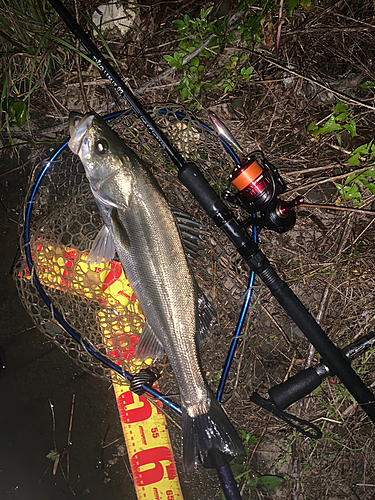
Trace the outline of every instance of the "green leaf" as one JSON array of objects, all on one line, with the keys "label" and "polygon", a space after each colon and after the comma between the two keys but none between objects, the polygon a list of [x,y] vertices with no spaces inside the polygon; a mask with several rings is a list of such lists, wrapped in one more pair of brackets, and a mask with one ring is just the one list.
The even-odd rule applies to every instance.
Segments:
[{"label": "green leaf", "polygon": [[375,179],[375,169],[371,169],[367,171],[366,171],[361,174],[362,177],[368,178]]},{"label": "green leaf", "polygon": [[205,18],[209,15],[213,8],[213,6],[212,6],[208,8],[205,13],[205,17],[204,15]]},{"label": "green leaf", "polygon": [[366,81],[358,85],[358,87],[364,90],[371,90],[375,89],[375,82],[370,80],[371,81]]},{"label": "green leaf", "polygon": [[257,438],[257,437],[250,432],[248,432],[240,428],[239,433],[242,439],[247,445],[251,445],[256,443],[258,439]]},{"label": "green leaf", "polygon": [[199,59],[198,57],[194,57],[191,61],[191,64],[196,67],[200,66],[199,65]]},{"label": "green leaf", "polygon": [[188,95],[188,89],[185,87],[183,87],[181,91],[181,99],[184,100]]},{"label": "green leaf", "polygon": [[373,178],[374,172],[373,170],[369,170],[361,173],[359,175],[362,181],[368,178]]},{"label": "green leaf", "polygon": [[287,9],[287,13],[288,17],[292,17],[294,9],[298,8],[299,0],[289,0],[288,3]]},{"label": "green leaf", "polygon": [[202,21],[201,20],[200,18],[196,18],[193,22],[193,20],[191,20],[191,24],[193,29],[194,30],[198,31]]},{"label": "green leaf", "polygon": [[168,61],[169,65],[169,66],[174,67],[181,66],[179,62],[174,59],[174,58],[170,56],[169,55],[167,60],[166,57],[168,56],[162,56]]},{"label": "green leaf", "polygon": [[346,113],[346,105],[341,101],[339,101],[336,105],[334,109],[334,114]]},{"label": "green leaf", "polygon": [[59,457],[59,453],[55,450],[50,450],[50,451],[46,456],[47,459],[54,461]]},{"label": "green leaf", "polygon": [[[8,97],[8,98],[4,95],[5,96],[2,96],[3,101],[2,108],[5,112],[7,112],[9,116],[14,117],[14,110],[13,106],[14,100],[12,97]],[[5,90],[7,90],[3,88],[3,93],[5,94]]]},{"label": "green leaf", "polygon": [[368,144],[364,144],[357,147],[353,152],[353,154],[357,153],[368,154],[369,150],[369,147],[370,143]]},{"label": "green leaf", "polygon": [[362,174],[363,173],[353,173],[349,175],[348,175],[345,180],[344,184],[347,185],[353,182],[354,181],[358,182],[359,179]]},{"label": "green leaf", "polygon": [[254,68],[252,67],[248,67],[250,68],[242,68],[240,73],[243,75],[248,75],[248,76],[252,73]]},{"label": "green leaf", "polygon": [[235,477],[236,480],[238,475],[239,477],[244,471],[244,465],[242,464],[237,463],[233,463],[232,465],[231,463],[231,469],[234,477]]},{"label": "green leaf", "polygon": [[316,120],[315,120],[309,124],[307,128],[308,131],[313,131],[318,130],[318,128],[316,124]]},{"label": "green leaf", "polygon": [[18,126],[21,126],[26,122],[28,115],[27,105],[22,101],[15,101],[12,106],[14,110],[14,115]]},{"label": "green leaf", "polygon": [[344,112],[342,113],[341,113],[335,117],[335,120],[338,121],[342,121],[347,120],[347,114],[348,113]]},{"label": "green leaf", "polygon": [[306,10],[310,10],[312,8],[312,4],[311,0],[301,0],[300,3],[301,7],[305,9]]},{"label": "green leaf", "polygon": [[374,196],[375,196],[375,185],[372,183],[364,183],[364,186],[369,189]]},{"label": "green leaf", "polygon": [[259,478],[257,477],[247,477],[247,481],[246,482],[247,486],[251,491],[255,491],[256,490],[259,483]]},{"label": "green leaf", "polygon": [[352,120],[351,120],[349,124],[344,124],[343,126],[350,134],[352,138],[356,135],[356,123],[354,119]]},{"label": "green leaf", "polygon": [[254,68],[252,67],[248,67],[250,68],[242,68],[240,73],[245,81],[249,81],[251,73],[252,73]]},{"label": "green leaf", "polygon": [[347,162],[354,165],[359,166],[359,159],[360,153],[356,153],[347,160]]},{"label": "green leaf", "polygon": [[344,193],[345,198],[350,199],[357,198],[361,198],[361,193],[359,193],[358,188],[358,187],[355,183],[354,185],[348,188],[349,187],[345,187],[344,190],[345,195]]},{"label": "green leaf", "polygon": [[233,43],[236,39],[236,32],[235,34],[234,30],[229,30],[227,36],[226,42],[229,44]]},{"label": "green leaf", "polygon": [[344,187],[342,185],[335,182],[334,183],[334,184],[341,196],[343,197]]},{"label": "green leaf", "polygon": [[342,130],[342,126],[335,121],[335,117],[332,115],[323,126],[319,129],[319,133],[322,134],[332,132],[338,130]]},{"label": "green leaf", "polygon": [[335,136],[337,141],[339,145],[340,147],[342,143],[341,136],[341,135],[337,133],[335,133]]},{"label": "green leaf", "polygon": [[270,490],[275,488],[282,484],[284,480],[282,477],[270,475],[264,475],[259,478],[259,482],[265,489]]},{"label": "green leaf", "polygon": [[249,30],[245,29],[243,29],[241,36],[241,41],[242,43],[246,41],[249,36]]},{"label": "green leaf", "polygon": [[178,20],[173,20],[172,23],[174,25],[178,28],[181,28],[185,26],[185,24],[183,20],[177,19]]}]

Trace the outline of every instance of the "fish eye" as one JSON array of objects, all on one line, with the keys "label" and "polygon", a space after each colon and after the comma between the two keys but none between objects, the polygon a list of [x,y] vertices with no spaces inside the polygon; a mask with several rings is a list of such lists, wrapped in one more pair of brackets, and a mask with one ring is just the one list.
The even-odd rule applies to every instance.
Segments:
[{"label": "fish eye", "polygon": [[108,150],[108,144],[106,140],[102,139],[96,142],[95,147],[97,151],[99,154],[103,154],[107,152]]}]

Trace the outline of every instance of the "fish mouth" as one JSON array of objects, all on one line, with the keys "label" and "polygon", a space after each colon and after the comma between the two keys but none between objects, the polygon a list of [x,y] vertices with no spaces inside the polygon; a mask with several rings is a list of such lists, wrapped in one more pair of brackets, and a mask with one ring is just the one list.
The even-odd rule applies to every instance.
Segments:
[{"label": "fish mouth", "polygon": [[88,113],[84,115],[76,112],[71,112],[69,116],[69,129],[71,136],[68,145],[71,150],[74,154],[79,154],[83,139],[89,126],[90,126],[93,120],[95,115],[92,113]]}]

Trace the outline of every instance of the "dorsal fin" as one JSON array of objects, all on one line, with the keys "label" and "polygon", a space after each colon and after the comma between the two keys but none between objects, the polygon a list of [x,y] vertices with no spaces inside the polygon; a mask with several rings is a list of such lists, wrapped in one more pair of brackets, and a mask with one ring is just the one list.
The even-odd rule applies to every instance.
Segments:
[{"label": "dorsal fin", "polygon": [[216,318],[216,312],[211,304],[203,292],[198,288],[198,322],[196,334],[196,339],[198,346],[202,344],[206,339],[210,332],[211,327]]},{"label": "dorsal fin", "polygon": [[183,245],[187,255],[193,258],[197,256],[198,251],[202,249],[202,234],[207,233],[207,228],[204,224],[185,212],[171,205],[170,208],[178,227]]}]

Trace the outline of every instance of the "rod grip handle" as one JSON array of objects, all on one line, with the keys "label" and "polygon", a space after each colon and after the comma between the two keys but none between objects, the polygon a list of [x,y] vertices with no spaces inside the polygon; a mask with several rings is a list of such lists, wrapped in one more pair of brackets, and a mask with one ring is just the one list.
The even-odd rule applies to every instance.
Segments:
[{"label": "rod grip handle", "polygon": [[317,373],[315,369],[312,367],[298,373],[284,382],[271,388],[268,392],[270,398],[273,403],[279,410],[283,410],[310,393],[322,383],[322,378]]}]

